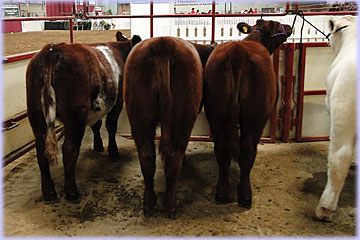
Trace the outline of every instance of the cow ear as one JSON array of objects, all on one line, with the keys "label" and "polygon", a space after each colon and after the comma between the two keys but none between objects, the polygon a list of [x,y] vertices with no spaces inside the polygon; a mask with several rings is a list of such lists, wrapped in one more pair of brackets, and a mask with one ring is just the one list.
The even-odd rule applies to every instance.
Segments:
[{"label": "cow ear", "polygon": [[252,32],[252,30],[253,30],[251,26],[244,22],[240,22],[242,23],[238,23],[237,26],[238,30],[242,33],[248,34]]},{"label": "cow ear", "polygon": [[133,47],[138,43],[142,41],[141,37],[138,35],[134,35],[131,40],[132,47]]},{"label": "cow ear", "polygon": [[117,30],[116,37],[117,41],[126,41],[129,40],[125,37],[127,36],[124,36],[122,32],[118,31]]},{"label": "cow ear", "polygon": [[329,28],[331,32],[334,30],[334,23],[333,19],[330,19],[329,22]]},{"label": "cow ear", "polygon": [[256,25],[258,25],[264,23],[264,20],[263,19],[259,19],[256,21]]}]

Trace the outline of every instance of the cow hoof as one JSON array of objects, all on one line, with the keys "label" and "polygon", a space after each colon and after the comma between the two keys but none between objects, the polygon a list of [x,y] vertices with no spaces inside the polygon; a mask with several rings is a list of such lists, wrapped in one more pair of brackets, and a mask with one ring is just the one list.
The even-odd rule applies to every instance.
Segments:
[{"label": "cow hoof", "polygon": [[175,220],[177,217],[177,212],[176,208],[172,209],[168,209],[166,212],[168,218]]},{"label": "cow hoof", "polygon": [[50,191],[49,193],[43,194],[43,199],[46,201],[53,201],[58,200],[57,196],[56,191]]},{"label": "cow hoof", "polygon": [[251,209],[252,205],[252,198],[238,198],[238,204],[239,206],[244,208]]},{"label": "cow hoof", "polygon": [[94,151],[97,152],[103,152],[104,151],[104,147],[102,146],[94,146]]},{"label": "cow hoof", "polygon": [[155,208],[147,209],[144,208],[143,210],[144,214],[144,217],[148,218],[156,216],[156,210]]},{"label": "cow hoof", "polygon": [[215,202],[218,204],[223,204],[230,203],[231,201],[229,197],[225,196],[220,196],[220,195],[216,193],[215,196]]},{"label": "cow hoof", "polygon": [[332,216],[331,214],[335,211],[333,210],[327,209],[323,207],[319,207],[321,208],[317,208],[313,214],[312,217],[314,220],[324,222],[331,222],[332,220]]},{"label": "cow hoof", "polygon": [[119,153],[117,149],[115,150],[109,150],[109,157],[113,159],[113,160],[119,157]]},{"label": "cow hoof", "polygon": [[75,204],[79,204],[81,201],[80,197],[79,199],[79,194],[76,192],[73,193],[65,194],[66,196],[66,200],[71,203]]}]

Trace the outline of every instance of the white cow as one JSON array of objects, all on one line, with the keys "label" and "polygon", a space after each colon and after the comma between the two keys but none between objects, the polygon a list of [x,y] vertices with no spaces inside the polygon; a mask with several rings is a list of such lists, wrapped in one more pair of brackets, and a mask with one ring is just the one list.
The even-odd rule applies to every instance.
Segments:
[{"label": "white cow", "polygon": [[336,55],[336,57],[331,66],[326,81],[326,103],[330,116],[330,143],[328,157],[328,162],[327,183],[318,205],[315,211],[316,219],[324,221],[332,221],[332,214],[336,209],[340,193],[343,187],[345,179],[352,161],[354,153],[356,141],[356,125],[357,67],[357,33],[356,18],[351,16],[345,16],[335,21],[329,19],[330,35],[330,44]]}]

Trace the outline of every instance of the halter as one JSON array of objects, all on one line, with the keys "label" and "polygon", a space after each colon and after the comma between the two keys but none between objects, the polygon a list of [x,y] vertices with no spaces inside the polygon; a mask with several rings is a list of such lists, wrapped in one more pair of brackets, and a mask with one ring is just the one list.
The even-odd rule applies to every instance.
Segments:
[{"label": "halter", "polygon": [[271,37],[282,36],[280,35],[285,35],[286,39],[287,37],[287,35],[283,24],[281,24],[281,25],[283,32],[279,33],[278,33],[271,35]]},{"label": "halter", "polygon": [[330,35],[339,31],[348,27],[348,25],[346,25],[341,27],[340,27],[332,33],[327,34],[326,38],[327,37],[328,39]]},{"label": "halter", "polygon": [[[273,34],[270,36],[271,38],[284,35],[287,39],[287,35],[283,24],[281,24],[282,30],[283,30],[282,32]],[[252,31],[254,32],[258,32],[262,34],[264,33],[260,31],[261,30],[256,29]]]}]

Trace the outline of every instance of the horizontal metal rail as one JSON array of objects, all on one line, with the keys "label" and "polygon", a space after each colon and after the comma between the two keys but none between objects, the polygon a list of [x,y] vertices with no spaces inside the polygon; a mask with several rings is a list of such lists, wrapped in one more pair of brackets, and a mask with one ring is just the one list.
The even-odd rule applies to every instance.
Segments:
[{"label": "horizontal metal rail", "polygon": [[51,21],[62,20],[71,20],[76,18],[73,16],[54,16],[52,17],[27,17],[9,18],[3,18],[2,21],[5,22],[22,21],[34,21],[47,20]]}]

